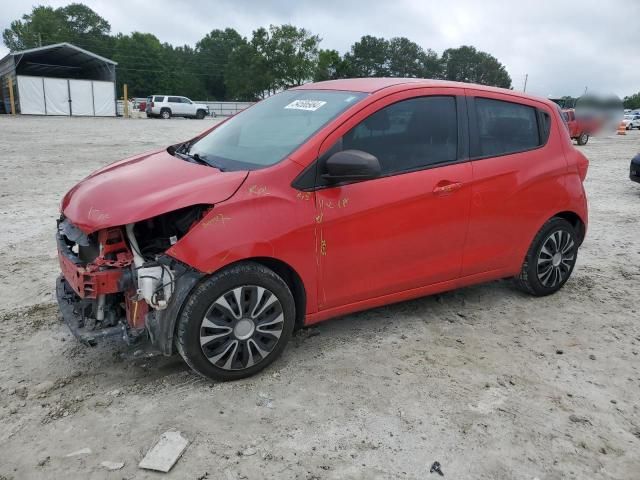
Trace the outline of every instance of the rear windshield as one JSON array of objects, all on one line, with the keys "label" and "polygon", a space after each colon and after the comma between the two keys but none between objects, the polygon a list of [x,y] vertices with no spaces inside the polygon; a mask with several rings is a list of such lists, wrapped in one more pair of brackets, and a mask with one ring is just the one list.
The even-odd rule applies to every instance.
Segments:
[{"label": "rear windshield", "polygon": [[222,167],[226,170],[257,169],[272,165],[282,160],[301,145],[316,132],[330,121],[363,98],[366,94],[344,91],[290,90],[273,96],[241,112],[209,133],[191,146],[188,153],[192,155],[196,154]]}]

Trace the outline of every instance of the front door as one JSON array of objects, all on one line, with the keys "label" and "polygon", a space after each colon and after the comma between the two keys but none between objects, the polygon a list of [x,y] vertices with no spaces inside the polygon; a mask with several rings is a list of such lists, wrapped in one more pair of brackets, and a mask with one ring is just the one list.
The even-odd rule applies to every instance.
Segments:
[{"label": "front door", "polygon": [[[326,309],[453,279],[460,275],[470,202],[471,165],[463,160],[466,150],[458,125],[463,99],[456,96],[456,89],[425,89],[390,96],[369,107],[341,127],[328,140],[334,145],[326,156],[340,149],[353,149],[365,151],[376,156],[381,164],[382,174],[380,178],[338,186],[326,185],[316,191],[317,213],[317,248],[321,277],[318,294],[320,310]],[[322,158],[317,167],[322,170]]]}]

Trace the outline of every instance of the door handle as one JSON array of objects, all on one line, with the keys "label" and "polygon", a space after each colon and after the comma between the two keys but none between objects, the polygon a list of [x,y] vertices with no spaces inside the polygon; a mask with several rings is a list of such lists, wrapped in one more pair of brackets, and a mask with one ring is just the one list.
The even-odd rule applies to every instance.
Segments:
[{"label": "door handle", "polygon": [[451,193],[460,189],[464,184],[460,182],[440,182],[433,190],[433,194],[444,194]]}]

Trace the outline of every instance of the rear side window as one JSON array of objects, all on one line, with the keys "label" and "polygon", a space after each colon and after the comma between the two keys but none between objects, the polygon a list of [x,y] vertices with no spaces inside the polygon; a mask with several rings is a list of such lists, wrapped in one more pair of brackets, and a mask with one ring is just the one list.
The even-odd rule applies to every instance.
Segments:
[{"label": "rear side window", "polygon": [[530,150],[536,148],[541,145],[541,138],[538,127],[537,110],[530,106],[498,100],[482,98],[475,98],[475,106],[478,129],[479,151],[479,156],[496,156]]},{"label": "rear side window", "polygon": [[162,103],[164,100],[164,96],[155,96],[154,98],[154,102],[157,102]]},{"label": "rear side window", "polygon": [[540,145],[545,144],[549,137],[551,125],[551,117],[548,113],[543,111],[539,111],[540,125],[539,124],[540,130]]},{"label": "rear side window", "polygon": [[455,98],[450,96],[430,96],[405,100],[386,107],[374,113],[344,135],[342,139],[342,150],[353,149],[365,151],[377,157],[380,163],[383,176],[453,161],[457,159],[457,144],[458,140],[456,102]]}]

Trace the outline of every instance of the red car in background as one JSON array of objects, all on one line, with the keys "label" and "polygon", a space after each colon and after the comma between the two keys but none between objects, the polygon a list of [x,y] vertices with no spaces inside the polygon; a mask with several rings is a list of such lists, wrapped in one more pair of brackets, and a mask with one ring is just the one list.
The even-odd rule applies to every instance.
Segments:
[{"label": "red car in background", "polygon": [[587,205],[583,183],[589,166],[586,157],[574,148],[554,103],[509,90],[442,81],[373,78],[338,80],[304,85],[268,98],[187,142],[117,162],[94,173],[69,190],[62,201],[57,238],[61,272],[56,291],[63,316],[75,335],[88,344],[112,335],[131,342],[148,337],[155,348],[168,356],[176,350],[195,371],[212,378],[227,380],[245,377],[267,367],[282,351],[295,328],[352,312],[510,276],[520,288],[537,297],[558,291],[571,275],[587,227]]},{"label": "red car in background", "polygon": [[562,115],[565,120],[569,130],[569,134],[572,139],[576,140],[578,145],[586,145],[590,136],[597,132],[601,125],[599,121],[585,117],[577,116],[575,109],[562,109]]}]

